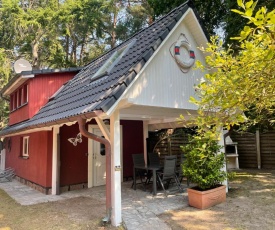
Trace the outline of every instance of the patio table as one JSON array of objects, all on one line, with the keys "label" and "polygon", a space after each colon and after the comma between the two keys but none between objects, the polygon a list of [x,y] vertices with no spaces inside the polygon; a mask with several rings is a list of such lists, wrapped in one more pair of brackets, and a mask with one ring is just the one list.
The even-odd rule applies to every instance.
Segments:
[{"label": "patio table", "polygon": [[135,165],[133,169],[134,169],[133,172],[134,176],[133,174],[134,186],[134,190],[136,190],[136,169],[144,169],[150,171],[154,172],[153,173],[153,195],[156,195],[157,187],[156,183],[157,184],[156,180],[157,182],[156,172],[159,170],[163,169],[163,166],[159,165]]}]

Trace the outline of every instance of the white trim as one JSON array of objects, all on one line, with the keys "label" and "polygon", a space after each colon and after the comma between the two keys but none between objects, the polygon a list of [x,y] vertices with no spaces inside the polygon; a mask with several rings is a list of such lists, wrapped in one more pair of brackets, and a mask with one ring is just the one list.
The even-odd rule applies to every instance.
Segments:
[{"label": "white trim", "polygon": [[29,155],[29,136],[25,136],[23,137],[22,150],[22,156],[24,157],[28,157]]},{"label": "white trim", "polygon": [[122,169],[121,162],[121,138],[120,117],[119,112],[117,109],[112,115],[110,118],[110,122],[111,142],[112,155],[111,158],[111,180],[112,212],[111,221],[113,226],[118,226],[121,224],[122,220],[122,214],[121,193],[121,173]]},{"label": "white trim", "polygon": [[52,129],[52,125],[51,127],[47,127],[39,128],[31,129],[15,133],[11,134],[9,134],[1,136],[1,137],[5,138],[3,137],[8,137],[22,135],[36,132],[45,131],[51,131]]},{"label": "white trim", "polygon": [[53,136],[52,153],[52,195],[57,195],[59,190],[59,158],[58,153],[59,155],[58,144],[58,135],[60,131],[60,130],[59,126],[54,126],[53,129]]},{"label": "white trim", "polygon": [[4,148],[1,152],[0,157],[1,158],[0,165],[0,169],[3,170],[5,169],[5,163],[6,151]]}]

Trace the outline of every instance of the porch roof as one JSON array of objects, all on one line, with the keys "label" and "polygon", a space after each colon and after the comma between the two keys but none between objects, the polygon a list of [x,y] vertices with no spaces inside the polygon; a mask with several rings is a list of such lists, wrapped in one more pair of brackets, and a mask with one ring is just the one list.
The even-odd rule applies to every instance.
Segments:
[{"label": "porch roof", "polygon": [[[188,1],[183,4],[158,20],[148,27],[137,33],[132,37],[113,49],[93,61],[83,68],[73,79],[69,81],[59,93],[43,107],[34,117],[29,120],[12,126],[8,126],[0,132],[0,136],[8,136],[26,130],[55,125],[75,121],[77,116],[81,116],[86,119],[95,117],[108,111],[121,97],[123,93],[135,78],[150,58],[158,48],[183,15],[193,5]],[[126,45],[132,43],[132,44],[122,58],[115,64],[111,70],[93,78],[102,65],[117,51]]]}]

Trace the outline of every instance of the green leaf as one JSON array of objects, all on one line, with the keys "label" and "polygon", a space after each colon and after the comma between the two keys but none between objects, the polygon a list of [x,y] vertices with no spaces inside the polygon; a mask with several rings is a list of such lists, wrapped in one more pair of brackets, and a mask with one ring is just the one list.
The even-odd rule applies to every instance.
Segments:
[{"label": "green leaf", "polygon": [[248,2],[244,5],[246,6],[244,7],[249,8],[252,6],[253,2],[252,0]]},{"label": "green leaf", "polygon": [[241,8],[245,9],[245,5],[244,5],[242,0],[237,0],[237,2],[238,6],[243,7]]},{"label": "green leaf", "polygon": [[245,14],[244,13],[236,9],[231,9],[231,11],[237,13],[241,15]]}]

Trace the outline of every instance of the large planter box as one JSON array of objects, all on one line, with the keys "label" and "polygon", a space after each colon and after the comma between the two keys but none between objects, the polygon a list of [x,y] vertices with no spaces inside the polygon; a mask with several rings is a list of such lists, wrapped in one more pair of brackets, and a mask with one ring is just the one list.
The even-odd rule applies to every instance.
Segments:
[{"label": "large planter box", "polygon": [[205,191],[200,191],[196,190],[193,188],[188,188],[187,190],[188,194],[189,204],[190,206],[195,207],[199,209],[206,209],[210,207],[226,201],[226,186],[223,185],[219,186],[219,187]]}]

